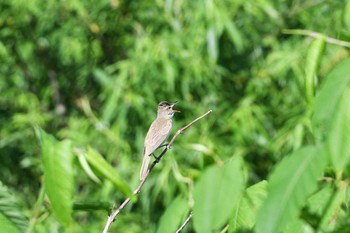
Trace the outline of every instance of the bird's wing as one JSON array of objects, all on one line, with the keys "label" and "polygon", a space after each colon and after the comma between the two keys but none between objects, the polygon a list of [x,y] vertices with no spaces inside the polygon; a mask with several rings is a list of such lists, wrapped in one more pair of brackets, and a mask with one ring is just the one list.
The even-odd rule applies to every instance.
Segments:
[{"label": "bird's wing", "polygon": [[159,120],[153,122],[146,137],[145,142],[144,154],[150,156],[158,147],[162,145],[162,143],[166,140],[170,133],[170,131],[172,127],[172,122],[166,119],[157,119]]}]

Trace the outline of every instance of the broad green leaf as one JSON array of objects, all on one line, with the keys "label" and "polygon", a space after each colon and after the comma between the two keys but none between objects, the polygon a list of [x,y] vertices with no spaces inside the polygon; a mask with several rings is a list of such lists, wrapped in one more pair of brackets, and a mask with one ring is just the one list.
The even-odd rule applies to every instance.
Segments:
[{"label": "broad green leaf", "polygon": [[312,104],[314,99],[314,93],[317,73],[321,58],[322,58],[323,53],[325,45],[325,40],[323,37],[314,40],[309,47],[306,59],[305,76],[305,92],[306,98],[308,103]]},{"label": "broad green leaf", "polygon": [[21,232],[16,226],[13,222],[12,222],[4,215],[0,212],[0,222],[1,232],[12,233],[21,233]]},{"label": "broad green leaf", "polygon": [[244,187],[244,177],[242,169],[242,161],[240,157],[236,157],[222,167],[214,166],[209,167],[202,175],[199,180],[194,189],[194,198],[195,202],[193,212],[193,222],[195,230],[202,233],[211,232],[214,230],[218,230],[222,225],[226,223],[233,210],[238,201]]},{"label": "broad green leaf", "polygon": [[24,232],[25,230],[28,226],[28,219],[24,216],[23,211],[23,207],[22,207],[17,203],[19,202],[16,198],[16,194],[15,196],[13,192],[12,194],[0,181],[0,231],[3,232],[10,232],[8,233],[15,232]]},{"label": "broad green leaf", "polygon": [[[344,217],[345,213],[343,207],[342,209],[342,205],[346,205],[347,201],[346,202],[347,190],[348,185],[347,181],[342,181],[337,189],[334,194],[330,197],[332,199],[326,199],[332,201],[326,203],[328,204],[323,209],[327,211],[322,213],[322,218],[320,224],[320,229],[321,229],[325,232],[330,232],[334,231],[337,226],[337,221],[340,217]],[[347,219],[350,216],[346,216]]]},{"label": "broad green leaf", "polygon": [[66,140],[59,142],[52,136],[45,133],[44,131],[40,130],[40,133],[42,145],[42,159],[44,174],[44,186],[48,197],[52,206],[53,212],[57,219],[64,225],[68,225],[71,220],[72,211],[73,205],[74,183],[73,158],[72,151],[72,145],[70,141]]},{"label": "broad green leaf", "polygon": [[317,180],[321,175],[326,163],[326,157],[324,152],[319,148],[308,146],[296,151],[279,163],[269,179],[268,195],[264,203],[258,213],[255,229],[257,233],[278,233],[282,231],[288,222],[295,220],[307,198],[315,189],[317,184]]},{"label": "broad green leaf", "polygon": [[333,191],[333,189],[331,186],[331,184],[327,184],[326,186],[321,189],[313,195],[308,199],[308,203],[307,205],[310,212],[317,215],[321,216],[324,212],[332,195]]},{"label": "broad green leaf", "polygon": [[325,128],[327,134],[328,123],[329,119],[333,116],[338,103],[343,93],[350,81],[350,58],[348,58],[335,67],[326,77],[324,82],[316,96],[315,100],[314,109],[313,121],[313,125],[317,128],[322,124],[327,124],[322,127]]},{"label": "broad green leaf", "polygon": [[189,211],[189,207],[186,199],[182,197],[177,197],[167,208],[161,218],[160,221],[157,231],[157,233],[174,233],[181,225],[183,221],[182,220],[186,219],[187,215]]},{"label": "broad green leaf", "polygon": [[305,222],[303,220],[299,219],[295,219],[287,224],[285,230],[284,229],[283,233],[313,233],[315,232],[313,228]]},{"label": "broad green leaf", "polygon": [[350,87],[347,87],[344,91],[343,95],[341,96],[340,101],[332,119],[328,135],[327,136],[327,147],[331,161],[337,171],[342,171],[346,167],[349,162],[350,158]]},{"label": "broad green leaf", "polygon": [[229,233],[234,232],[241,230],[250,229],[254,226],[257,212],[261,205],[267,194],[267,181],[262,181],[258,183],[248,188],[247,188],[245,192],[236,206],[232,217],[230,222]]},{"label": "broad green leaf", "polygon": [[123,180],[119,174],[97,151],[90,147],[87,149],[86,158],[87,160],[91,165],[96,170],[105,178],[111,181],[121,192],[127,196],[130,196],[132,192],[128,184]]}]

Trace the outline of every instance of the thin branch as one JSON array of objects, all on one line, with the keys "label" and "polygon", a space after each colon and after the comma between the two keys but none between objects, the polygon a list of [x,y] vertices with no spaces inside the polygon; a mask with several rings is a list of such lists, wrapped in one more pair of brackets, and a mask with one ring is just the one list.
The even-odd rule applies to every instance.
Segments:
[{"label": "thin branch", "polygon": [[324,38],[327,43],[333,44],[341,46],[350,48],[350,43],[345,41],[335,39],[335,38],[330,37],[323,35],[323,34],[307,30],[299,29],[286,29],[282,31],[282,33],[287,34],[299,35],[310,36],[310,37],[318,39],[319,38]]},{"label": "thin branch", "polygon": [[[157,158],[151,165],[146,174],[144,178],[140,183],[136,189],[134,190],[132,195],[134,196],[138,195],[142,188],[149,175],[153,169],[154,167],[160,160],[171,147],[173,144],[176,138],[195,123],[203,118],[212,112],[212,110],[209,110],[204,114],[191,122],[182,128],[178,130],[169,143],[162,152]],[[104,228],[103,233],[107,233],[111,225],[115,220],[117,216],[124,207],[130,202],[131,198],[132,197],[128,197],[119,207],[118,209],[108,216],[108,218],[106,224]]]},{"label": "thin branch", "polygon": [[207,111],[205,114],[204,114],[191,122],[190,123],[179,130],[177,132],[173,137],[172,139],[167,146],[167,149],[170,149],[175,140],[178,136],[180,134],[181,134],[191,126],[195,123],[203,118],[212,112],[212,110]]},{"label": "thin branch", "polygon": [[192,212],[190,212],[190,214],[183,224],[182,225],[176,232],[176,233],[180,233],[185,227],[191,219],[192,217]]}]

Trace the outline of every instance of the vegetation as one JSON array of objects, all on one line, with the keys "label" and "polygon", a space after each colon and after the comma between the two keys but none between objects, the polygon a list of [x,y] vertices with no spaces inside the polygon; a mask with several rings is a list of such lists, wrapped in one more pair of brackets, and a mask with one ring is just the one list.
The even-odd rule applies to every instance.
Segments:
[{"label": "vegetation", "polygon": [[129,196],[139,183],[139,171],[142,159],[143,141],[149,126],[155,117],[158,103],[163,100],[180,102],[175,106],[182,112],[174,116],[172,133],[209,110],[214,111],[178,137],[173,146],[152,171],[141,191],[118,216],[109,232],[176,232],[192,210],[193,217],[182,232],[286,232],[347,232],[350,228],[349,188],[350,178],[350,65],[349,50],[350,30],[350,0],[285,0],[165,1],[73,0],[69,1],[7,0],[0,2],[0,227],[3,232],[102,232],[110,211],[114,210]]}]

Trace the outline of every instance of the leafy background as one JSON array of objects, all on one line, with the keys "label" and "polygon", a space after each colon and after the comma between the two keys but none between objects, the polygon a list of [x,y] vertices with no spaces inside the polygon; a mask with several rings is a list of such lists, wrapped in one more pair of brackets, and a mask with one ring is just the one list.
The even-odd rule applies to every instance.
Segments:
[{"label": "leafy background", "polygon": [[[350,0],[287,0],[163,1],[73,0],[69,1],[5,0],[0,3],[0,210],[0,226],[8,232],[101,232],[111,208],[120,204],[137,185],[145,135],[150,124],[155,117],[157,104],[162,100],[179,101],[177,108],[182,112],[174,117],[174,131],[210,109],[214,112],[196,124],[177,139],[173,147],[155,168],[139,195],[121,212],[109,232],[174,232],[193,209],[193,219],[183,232],[325,232],[346,230],[350,225],[349,199],[350,113],[350,73],[349,46],[346,42],[350,40]],[[319,33],[318,39],[310,36],[312,31]],[[330,37],[344,42],[330,43]],[[307,31],[285,31],[294,28]]]}]

